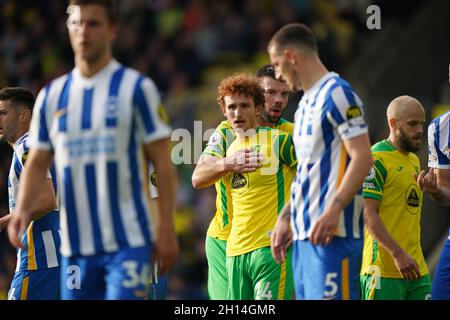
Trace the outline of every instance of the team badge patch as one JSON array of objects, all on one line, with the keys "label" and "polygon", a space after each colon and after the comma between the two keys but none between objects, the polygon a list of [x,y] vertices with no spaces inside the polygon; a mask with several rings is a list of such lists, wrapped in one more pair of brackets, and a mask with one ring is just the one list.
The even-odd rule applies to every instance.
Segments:
[{"label": "team badge patch", "polygon": [[28,152],[24,152],[22,155],[22,160],[21,158],[22,162],[21,160],[23,166],[24,166],[28,156]]},{"label": "team badge patch", "polygon": [[371,166],[369,173],[366,177],[367,180],[373,180],[371,179],[375,178],[376,174],[376,172],[374,168],[372,167]]},{"label": "team badge patch", "polygon": [[346,117],[348,120],[351,119],[355,118],[363,116],[362,115],[362,111],[360,107],[358,106],[350,106],[346,111]]},{"label": "team badge patch", "polygon": [[169,122],[169,117],[167,112],[164,106],[165,105],[160,104],[158,107],[158,114],[160,118],[164,123],[168,124]]},{"label": "team badge patch", "polygon": [[155,171],[153,171],[150,176],[150,182],[151,182],[153,186],[157,187],[157,176]]}]

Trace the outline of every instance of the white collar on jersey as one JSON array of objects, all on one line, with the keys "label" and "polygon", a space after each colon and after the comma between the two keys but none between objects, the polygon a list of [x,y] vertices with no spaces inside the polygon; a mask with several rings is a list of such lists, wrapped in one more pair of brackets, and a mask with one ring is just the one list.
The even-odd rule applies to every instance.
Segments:
[{"label": "white collar on jersey", "polygon": [[340,75],[334,72],[328,72],[319,79],[311,88],[304,92],[305,95],[309,95],[319,89],[323,83],[329,79],[329,78],[338,76]]},{"label": "white collar on jersey", "polygon": [[88,86],[86,87],[92,86],[95,82],[100,80],[105,77],[106,77],[119,67],[119,63],[116,59],[112,58],[107,65],[93,76],[89,78],[83,76],[80,71],[79,68],[75,67],[72,72],[75,79],[80,82],[83,86]]}]

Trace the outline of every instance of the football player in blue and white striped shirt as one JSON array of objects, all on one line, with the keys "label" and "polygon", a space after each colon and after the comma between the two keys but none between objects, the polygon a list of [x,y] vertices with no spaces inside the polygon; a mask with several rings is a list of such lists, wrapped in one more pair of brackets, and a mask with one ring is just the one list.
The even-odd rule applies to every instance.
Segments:
[{"label": "football player in blue and white striped shirt", "polygon": [[[60,244],[59,227],[59,213],[55,210],[56,206],[55,193],[56,188],[54,176],[47,172],[47,178],[34,195],[29,207],[33,220],[27,228],[21,239],[22,248],[18,250],[16,270],[8,296],[9,300],[34,300],[38,299],[53,300],[59,298],[60,276],[59,278],[60,264],[59,248]],[[34,96],[28,89],[16,87],[0,89],[0,136],[11,145],[14,149],[8,180],[9,206],[10,214],[0,218],[0,229],[4,228],[15,213],[20,180],[29,153],[28,134],[33,107],[35,100]]]},{"label": "football player in blue and white striped shirt", "polygon": [[[153,81],[137,72],[118,63],[112,56],[112,43],[116,36],[118,25],[114,0],[69,0],[68,31],[75,58],[75,68],[67,74],[54,80],[41,91],[37,99],[30,132],[31,152],[23,179],[23,192],[19,198],[17,210],[19,219],[10,221],[8,229],[11,242],[17,246],[17,232],[20,225],[27,221],[29,214],[27,207],[30,197],[38,187],[54,155],[60,196],[62,269],[61,274],[61,294],[63,299],[145,299],[150,276],[151,253],[157,251],[161,270],[163,274],[175,263],[178,253],[173,221],[174,202],[174,180],[169,148],[170,129],[160,118],[158,110],[161,106],[159,94]],[[148,161],[152,162],[161,182],[159,186],[160,204],[160,220],[155,249],[152,246],[150,212],[144,186],[148,178],[143,174]]]},{"label": "football player in blue and white striped shirt", "polygon": [[[421,171],[417,180],[422,191],[429,193],[431,197],[435,202],[445,206],[450,206],[450,111],[447,112],[433,120],[428,127],[428,137],[429,157],[428,162],[429,172]],[[440,258],[433,277],[431,298],[434,300],[450,300],[450,234],[445,243],[441,253]]]},{"label": "football player in blue and white striped shirt", "polygon": [[363,180],[368,173],[373,161],[371,154],[368,130],[363,117],[362,103],[349,84],[335,73],[328,71],[319,59],[315,38],[311,30],[307,26],[298,23],[285,26],[273,36],[268,46],[270,60],[277,70],[277,76],[284,78],[292,91],[303,90],[304,94],[295,115],[295,122],[293,138],[298,161],[297,174],[292,184],[290,207],[284,209],[272,238],[273,253],[276,260],[281,261],[284,257],[286,244],[289,238],[289,215],[293,234],[293,268],[297,299],[359,299],[359,276],[363,238],[362,199],[361,192]]}]

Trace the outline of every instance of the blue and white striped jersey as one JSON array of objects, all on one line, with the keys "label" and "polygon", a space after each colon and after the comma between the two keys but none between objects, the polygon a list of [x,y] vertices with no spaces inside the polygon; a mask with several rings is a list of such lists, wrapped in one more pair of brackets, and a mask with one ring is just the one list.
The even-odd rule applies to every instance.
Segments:
[{"label": "blue and white striped jersey", "polygon": [[[429,155],[428,160],[428,168],[445,169],[450,169],[450,110],[444,114],[434,119],[430,124],[428,128],[428,151]],[[449,230],[449,235],[448,239],[450,239],[450,227]]]},{"label": "blue and white striped jersey", "polygon": [[[342,142],[343,139],[349,139],[367,133],[368,129],[363,118],[362,101],[354,92],[349,84],[335,73],[331,72],[325,75],[311,88],[304,93],[295,115],[295,124],[293,138],[298,161],[297,172],[291,188],[291,222],[295,240],[303,240],[309,237],[314,224],[334,197],[335,193],[339,186],[349,161],[349,157]],[[336,235],[341,237],[361,238],[363,229],[362,212],[362,194],[360,190],[351,203],[345,208],[341,214]]]},{"label": "blue and white striped jersey", "polygon": [[[60,262],[59,255],[60,238],[59,231],[59,215],[58,211],[53,211],[38,219],[31,222],[26,232],[21,239],[25,249],[19,249],[17,255],[17,260],[16,271],[21,270],[37,270],[58,267]],[[9,207],[11,214],[14,214],[18,192],[20,178],[29,152],[28,137],[28,133],[26,133],[16,141],[14,145],[14,151],[8,179]],[[47,177],[52,178],[54,188],[56,191],[55,179],[54,175],[49,172]]]},{"label": "blue and white striped jersey", "polygon": [[428,128],[428,142],[429,152],[428,165],[430,168],[445,169],[450,169],[450,111],[449,111],[439,117],[438,117],[431,122]]},{"label": "blue and white striped jersey", "polygon": [[151,243],[151,234],[149,209],[143,184],[148,182],[143,169],[145,165],[142,145],[170,136],[170,128],[161,121],[158,112],[161,107],[159,95],[153,81],[134,70],[123,66],[113,59],[107,66],[91,78],[83,77],[77,67],[62,77],[58,78],[42,89],[37,99],[31,127],[31,147],[54,152],[61,205],[61,252],[64,256],[91,255],[114,252],[123,248],[144,246]]}]

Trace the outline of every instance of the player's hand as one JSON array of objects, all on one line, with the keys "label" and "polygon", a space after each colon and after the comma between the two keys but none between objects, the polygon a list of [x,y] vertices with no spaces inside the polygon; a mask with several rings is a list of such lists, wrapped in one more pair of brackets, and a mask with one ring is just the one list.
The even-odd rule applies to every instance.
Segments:
[{"label": "player's hand", "polygon": [[10,220],[11,216],[10,214],[8,214],[4,215],[4,216],[0,218],[0,232],[4,230],[7,227]]},{"label": "player's hand", "polygon": [[280,264],[286,260],[286,252],[292,242],[292,232],[290,226],[290,217],[284,217],[280,216],[277,221],[276,225],[272,233],[271,238],[271,246],[272,254],[276,262]]},{"label": "player's hand", "polygon": [[173,226],[168,223],[165,224],[161,223],[158,234],[157,240],[155,244],[156,255],[159,262],[159,271],[161,275],[164,275],[170,268],[174,266],[177,260],[179,253],[179,247],[178,243]]},{"label": "player's hand", "polygon": [[251,172],[262,166],[263,157],[261,153],[256,151],[251,148],[244,148],[246,149],[239,150],[235,153],[231,155],[226,157],[225,162],[229,171],[232,171],[238,173]]},{"label": "player's hand", "polygon": [[338,223],[341,210],[337,209],[335,205],[328,206],[328,207],[316,222],[312,228],[310,238],[310,242],[314,245],[328,245],[331,243],[336,231]]},{"label": "player's hand", "polygon": [[405,280],[416,280],[420,278],[421,276],[418,264],[417,263],[414,259],[405,252],[402,250],[397,254],[393,256],[395,264],[397,268],[402,275]]},{"label": "player's hand", "polygon": [[420,172],[418,176],[414,174],[414,177],[417,181],[422,192],[430,193],[431,194],[435,194],[439,193],[439,191],[437,183],[437,178],[433,168],[430,168],[429,172],[427,173],[423,170]]},{"label": "player's hand", "polygon": [[19,248],[23,248],[22,237],[26,231],[31,221],[25,214],[20,214],[20,212],[15,212],[14,214],[10,214],[11,216],[7,229],[10,242],[14,247]]}]

